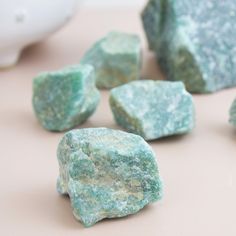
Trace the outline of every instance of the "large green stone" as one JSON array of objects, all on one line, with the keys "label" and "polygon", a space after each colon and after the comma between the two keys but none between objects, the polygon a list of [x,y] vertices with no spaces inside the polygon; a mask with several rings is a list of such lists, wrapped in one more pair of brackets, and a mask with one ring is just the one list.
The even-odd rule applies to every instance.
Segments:
[{"label": "large green stone", "polygon": [[90,50],[86,53],[82,59],[81,63],[90,64],[94,66],[96,75],[96,84],[98,88],[102,88],[109,89],[140,78],[141,62],[141,43],[139,37],[136,35],[129,34],[116,32],[112,32],[94,44]]},{"label": "large green stone", "polygon": [[150,49],[156,53],[159,64],[169,80],[179,80],[184,82],[188,91],[198,93],[203,93],[212,92],[229,87],[236,86],[236,23],[236,0],[149,0],[149,1],[142,14],[143,23],[148,40]]},{"label": "large green stone", "polygon": [[112,89],[110,97],[110,105],[117,123],[121,126],[129,131],[137,134],[148,140],[152,140],[167,136],[186,133],[191,131],[194,126],[194,107],[192,97],[185,89],[183,82],[153,81],[143,80],[145,81],[137,81]]},{"label": "large green stone", "polygon": [[34,79],[33,84],[33,105],[35,113],[39,121],[45,129],[52,131],[63,131],[74,127],[80,124],[93,114],[100,100],[100,95],[95,85],[94,70],[92,66],[88,65],[80,65],[66,68],[60,71],[45,73],[43,73]]},{"label": "large green stone", "polygon": [[73,210],[74,216],[87,227],[94,225],[97,222],[105,218],[110,218],[123,217],[127,215],[136,213],[146,205],[160,199],[162,195],[162,188],[157,165],[155,155],[150,146],[139,136],[120,131],[103,128],[89,129],[74,130],[65,134],[58,147],[58,158],[60,169],[60,175],[56,186],[60,194],[69,194]]},{"label": "large green stone", "polygon": [[236,127],[236,99],[235,99],[232,104],[230,110],[230,117],[229,121],[232,125]]}]

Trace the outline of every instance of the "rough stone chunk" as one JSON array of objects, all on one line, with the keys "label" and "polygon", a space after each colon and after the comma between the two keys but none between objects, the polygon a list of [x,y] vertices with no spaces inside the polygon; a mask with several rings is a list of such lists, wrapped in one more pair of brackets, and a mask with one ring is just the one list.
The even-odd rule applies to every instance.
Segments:
[{"label": "rough stone chunk", "polygon": [[236,127],[236,99],[235,99],[232,104],[230,110],[230,117],[229,121],[232,125]]},{"label": "rough stone chunk", "polygon": [[121,131],[117,131],[104,128],[91,129],[72,130],[64,136],[58,147],[58,158],[60,169],[60,175],[56,186],[60,194],[69,194],[73,210],[74,216],[79,220],[87,227],[94,225],[97,222],[105,218],[114,218],[136,213],[146,205],[160,199],[162,195],[162,187],[156,162],[155,155],[150,146],[139,136]]},{"label": "rough stone chunk", "polygon": [[34,79],[33,84],[33,105],[37,118],[44,128],[51,131],[63,131],[74,127],[80,124],[93,114],[100,100],[100,95],[95,85],[94,70],[92,66],[88,65],[67,67],[66,69],[60,71],[47,73],[43,73]]},{"label": "rough stone chunk", "polygon": [[160,0],[150,0],[142,14],[143,22],[149,43],[150,49],[156,52],[157,58],[160,65],[169,80],[180,80],[184,82],[188,91],[193,92],[202,93],[213,92],[224,88],[231,87],[236,85],[236,23],[236,2],[232,0],[226,0],[222,1],[214,0],[177,0],[168,0],[164,1]]},{"label": "rough stone chunk", "polygon": [[123,84],[134,80],[138,80],[140,76],[141,64],[141,43],[139,37],[136,35],[129,34],[116,32],[111,32],[105,37],[96,43],[94,45],[85,55],[80,63],[90,64],[94,66],[96,74],[96,84],[98,88],[102,88],[109,89]]},{"label": "rough stone chunk", "polygon": [[185,89],[183,82],[153,81],[147,81],[137,81],[115,88],[111,92],[110,101],[110,105],[117,123],[121,126],[129,131],[137,134],[148,140],[152,140],[167,136],[186,133],[192,130],[194,126],[194,107],[192,97]]}]

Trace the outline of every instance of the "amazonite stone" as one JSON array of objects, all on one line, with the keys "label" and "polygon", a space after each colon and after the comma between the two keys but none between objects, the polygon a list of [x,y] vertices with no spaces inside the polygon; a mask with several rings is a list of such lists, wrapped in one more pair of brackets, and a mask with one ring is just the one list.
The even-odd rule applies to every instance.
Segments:
[{"label": "amazonite stone", "polygon": [[230,110],[230,117],[229,121],[232,125],[236,127],[236,99],[235,99],[232,104]]},{"label": "amazonite stone", "polygon": [[130,132],[140,135],[146,140],[154,140],[162,137],[187,133],[191,131],[194,127],[195,120],[194,117],[194,108],[192,96],[186,91],[183,82],[154,81],[143,80],[134,82],[112,89],[110,97],[110,104],[116,123]]},{"label": "amazonite stone", "polygon": [[231,87],[236,85],[236,26],[236,1],[232,0],[196,0],[164,0],[149,0],[147,5],[142,14],[143,23],[148,40],[150,49],[155,52],[159,63],[167,78],[174,81],[179,80],[184,82],[188,91],[198,93],[203,93],[214,92],[221,89]]},{"label": "amazonite stone", "polygon": [[94,66],[96,75],[96,84],[98,88],[102,88],[109,89],[126,83],[140,78],[141,62],[141,42],[138,36],[131,34],[116,32],[110,32],[109,34],[94,44],[90,50],[86,53],[82,59],[81,63],[90,64]]},{"label": "amazonite stone", "polygon": [[79,65],[66,68],[60,71],[43,73],[36,77],[33,82],[33,107],[38,120],[45,129],[52,131],[62,131],[70,129],[82,123],[93,114],[100,100],[100,95],[95,85],[94,68],[89,65]]},{"label": "amazonite stone", "polygon": [[60,168],[60,175],[56,186],[60,194],[69,194],[74,215],[79,220],[88,228],[104,218],[110,218],[123,217],[137,212],[146,205],[160,199],[162,195],[162,186],[159,175],[155,154],[149,145],[139,136],[121,131],[118,131],[105,128],[92,128],[71,131],[64,136],[59,145],[57,154]]}]

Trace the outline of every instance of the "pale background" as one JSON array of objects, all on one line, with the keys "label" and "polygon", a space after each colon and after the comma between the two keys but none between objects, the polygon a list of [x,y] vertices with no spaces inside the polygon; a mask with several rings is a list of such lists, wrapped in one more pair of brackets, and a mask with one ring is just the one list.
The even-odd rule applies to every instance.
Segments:
[{"label": "pale background", "polygon": [[[56,156],[56,148],[63,134],[59,133],[51,133],[43,129],[37,121],[33,112],[31,103],[32,93],[32,78],[40,72],[47,70],[55,70],[78,62],[86,50],[98,39],[112,29],[128,32],[134,32],[141,36],[144,55],[143,77],[161,79],[152,53],[148,52],[145,38],[139,16],[141,8],[134,6],[130,8],[117,7],[112,10],[81,7],[76,17],[66,27],[46,41],[25,51],[20,61],[15,67],[0,71],[0,193],[0,236],[7,236],[163,236],[236,236],[236,132],[228,123],[228,112],[231,104],[236,95],[236,88],[229,89],[211,95],[194,95],[194,101],[196,108],[196,127],[191,134],[158,140],[150,143],[157,156],[161,175],[164,183],[164,197],[160,202],[150,205],[135,215],[119,219],[101,221],[92,228],[86,229],[73,217],[69,199],[59,196],[56,190],[56,181],[58,174],[58,166]],[[113,119],[108,103],[109,92],[102,91],[102,101],[97,111],[82,127],[108,127],[118,129]]]},{"label": "pale background", "polygon": [[82,0],[83,4],[86,6],[106,7],[115,6],[140,6],[144,5],[146,1],[144,0]]}]

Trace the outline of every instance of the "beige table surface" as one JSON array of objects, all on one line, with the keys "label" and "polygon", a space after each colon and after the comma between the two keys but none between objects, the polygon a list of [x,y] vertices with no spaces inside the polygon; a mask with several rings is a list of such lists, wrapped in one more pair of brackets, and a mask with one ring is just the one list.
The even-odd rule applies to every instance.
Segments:
[{"label": "beige table surface", "polygon": [[[191,134],[180,137],[168,138],[150,143],[156,153],[165,187],[163,200],[147,207],[138,214],[117,220],[105,220],[91,228],[86,229],[73,218],[69,199],[59,196],[55,190],[55,186],[58,170],[56,155],[57,145],[62,135],[48,132],[42,129],[36,120],[31,107],[32,87],[32,78],[40,71],[57,69],[69,64],[77,63],[85,51],[94,41],[109,31],[113,29],[139,33],[143,40],[145,63],[143,74],[155,78],[159,78],[152,54],[147,53],[144,37],[139,19],[139,9],[121,9],[111,10],[103,10],[81,9],[75,19],[66,27],[47,41],[26,50],[19,63],[15,67],[0,72],[0,188],[0,236],[7,236],[45,236],[75,235],[84,236],[88,235],[133,236],[236,236],[236,132],[228,123],[228,110],[236,94],[236,88],[227,90],[211,95],[194,96],[197,115],[197,127]],[[108,92],[102,92],[102,101],[96,113],[82,127],[104,127],[118,128],[114,123],[108,104]]]}]

